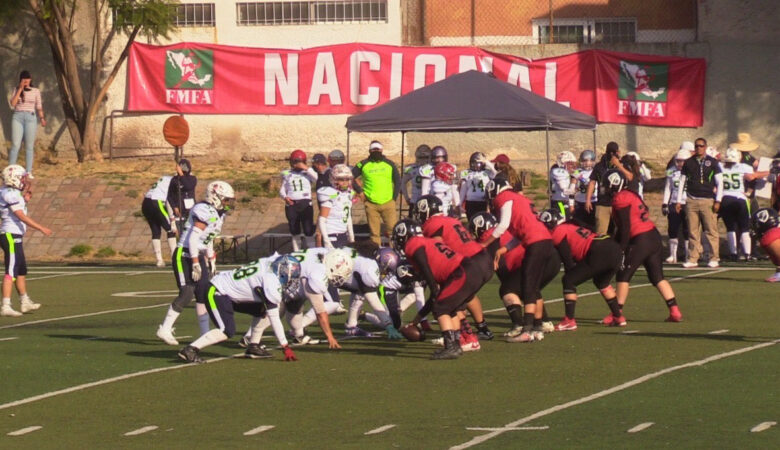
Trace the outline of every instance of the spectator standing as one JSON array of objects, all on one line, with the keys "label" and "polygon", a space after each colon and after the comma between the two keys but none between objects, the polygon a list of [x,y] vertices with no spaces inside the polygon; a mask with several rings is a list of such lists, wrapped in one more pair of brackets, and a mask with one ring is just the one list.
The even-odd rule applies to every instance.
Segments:
[{"label": "spectator standing", "polygon": [[510,158],[505,154],[499,154],[492,160],[486,166],[489,171],[495,172],[494,179],[501,178],[508,181],[513,191],[518,192],[522,192],[522,180],[520,176],[510,164]]},{"label": "spectator standing", "polygon": [[372,141],[369,146],[369,157],[358,163],[353,170],[354,178],[361,180],[366,213],[371,235],[371,240],[380,246],[381,242],[380,234],[382,221],[387,229],[386,235],[390,236],[389,231],[397,221],[398,216],[395,201],[400,191],[401,180],[399,171],[395,164],[383,155],[383,145],[378,141]]},{"label": "spectator standing", "polygon": [[176,169],[177,173],[171,180],[168,192],[168,201],[173,209],[174,215],[178,223],[176,229],[183,229],[190,210],[195,205],[195,192],[197,184],[197,177],[191,174],[192,166],[189,160],[185,159],[181,159],[177,165]]},{"label": "spectator standing", "polygon": [[329,168],[328,162],[324,154],[320,153],[315,153],[312,158],[312,167],[318,175],[315,186],[315,191],[325,186],[329,186],[329,176],[328,172]]},{"label": "spectator standing", "polygon": [[[607,234],[610,227],[610,223],[612,200],[612,193],[609,188],[603,177],[609,169],[617,169],[625,178],[629,184],[629,188],[634,187],[632,183],[635,178],[632,172],[624,168],[620,162],[619,147],[616,142],[609,142],[606,147],[606,150],[600,161],[593,167],[587,189],[585,199],[585,210],[589,213],[595,209],[595,216],[596,226],[594,231],[599,234]],[[598,193],[596,203],[594,206],[592,200],[594,191]]]},{"label": "spectator standing", "polygon": [[703,137],[695,140],[695,154],[685,161],[681,170],[680,185],[686,187],[686,191],[679,189],[675,208],[678,213],[682,210],[682,194],[686,192],[687,218],[689,226],[689,259],[683,264],[684,268],[698,267],[698,260],[702,250],[702,234],[706,234],[707,240],[712,248],[712,252],[708,266],[712,268],[719,267],[719,236],[717,226],[717,217],[723,193],[723,183],[720,165],[716,159],[706,154],[707,142]]},{"label": "spectator standing", "polygon": [[32,83],[31,75],[26,69],[20,73],[20,80],[10,99],[10,105],[13,109],[11,136],[12,145],[9,154],[9,164],[16,165],[22,140],[24,140],[26,156],[25,165],[28,179],[34,179],[32,174],[34,155],[34,142],[37,129],[36,111],[42,126],[46,127],[40,92]]}]

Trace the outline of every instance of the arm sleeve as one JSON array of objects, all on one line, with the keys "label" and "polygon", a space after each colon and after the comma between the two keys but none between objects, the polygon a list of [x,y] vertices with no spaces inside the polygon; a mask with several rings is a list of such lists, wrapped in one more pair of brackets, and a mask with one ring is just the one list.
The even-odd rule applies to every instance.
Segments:
[{"label": "arm sleeve", "polygon": [[574,268],[576,264],[573,258],[570,247],[568,243],[567,239],[563,239],[560,244],[556,247],[559,254],[564,265],[564,267],[567,272]]},{"label": "arm sleeve", "polygon": [[421,182],[421,195],[426,195],[430,194],[431,183],[431,179],[429,178],[423,178]]},{"label": "arm sleeve", "polygon": [[309,167],[306,171],[305,173],[312,183],[316,183],[319,177],[319,175],[315,169],[311,167]]},{"label": "arm sleeve", "polygon": [[500,213],[501,218],[498,225],[497,225],[492,234],[493,237],[497,239],[501,237],[502,234],[508,230],[511,220],[511,216],[513,204],[513,201],[510,200],[502,205]]},{"label": "arm sleeve", "polygon": [[459,193],[459,191],[456,185],[451,185],[452,197],[453,197],[452,202],[452,207],[455,208],[460,208],[461,204],[461,197]]},{"label": "arm sleeve", "polygon": [[686,175],[683,173],[680,178],[677,196],[674,203],[681,203],[684,189],[686,181],[687,181]]},{"label": "arm sleeve", "polygon": [[715,202],[722,202],[723,192],[723,177],[722,173],[718,172],[714,176],[716,186],[715,187]]},{"label": "arm sleeve", "polygon": [[641,163],[640,166],[640,171],[641,177],[643,182],[646,182],[652,179],[652,173],[650,169],[643,163]]},{"label": "arm sleeve", "polygon": [[329,238],[328,237],[329,235],[327,225],[328,218],[321,215],[318,218],[318,227],[322,236],[322,242],[324,247],[329,248],[333,248]]},{"label": "arm sleeve", "polygon": [[348,241],[350,242],[354,242],[355,240],[353,222],[352,214],[350,213],[348,217],[347,228]]},{"label": "arm sleeve", "polygon": [[285,176],[282,176],[282,180],[281,185],[279,192],[280,197],[284,200],[287,196],[286,187]]},{"label": "arm sleeve", "polygon": [[621,247],[622,251],[625,251],[628,246],[630,239],[630,206],[625,208],[619,209],[615,215],[615,224],[617,228],[617,240]]}]

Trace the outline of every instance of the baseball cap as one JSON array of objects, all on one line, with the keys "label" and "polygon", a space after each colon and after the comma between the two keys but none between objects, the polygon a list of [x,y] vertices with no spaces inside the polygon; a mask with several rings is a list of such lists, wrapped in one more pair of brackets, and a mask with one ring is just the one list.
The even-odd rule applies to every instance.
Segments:
[{"label": "baseball cap", "polygon": [[502,163],[507,164],[510,162],[510,158],[505,154],[498,154],[491,162],[495,163],[498,162]]},{"label": "baseball cap", "polygon": [[684,150],[692,152],[696,151],[695,150],[694,143],[690,141],[683,141],[679,148],[679,150]]},{"label": "baseball cap", "polygon": [[378,141],[373,141],[370,144],[369,149],[370,151],[379,150],[377,151],[382,151],[383,149],[383,145]]}]

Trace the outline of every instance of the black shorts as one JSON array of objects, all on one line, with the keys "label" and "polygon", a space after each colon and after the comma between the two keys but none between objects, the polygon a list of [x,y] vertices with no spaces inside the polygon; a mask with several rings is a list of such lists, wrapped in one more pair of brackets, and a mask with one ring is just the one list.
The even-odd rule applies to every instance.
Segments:
[{"label": "black shorts", "polygon": [[142,212],[148,223],[151,230],[153,239],[160,239],[161,235],[161,230],[164,229],[168,233],[172,233],[171,228],[170,219],[164,201],[149,199],[151,198],[144,198],[142,205]]},{"label": "black shorts", "polygon": [[23,239],[22,235],[7,233],[3,233],[0,237],[0,246],[4,253],[5,275],[10,276],[15,279],[18,276],[25,276],[27,273],[27,267],[23,247]]},{"label": "black shorts", "polygon": [[575,203],[574,217],[582,224],[586,225],[591,231],[595,230],[596,221],[595,210],[595,204],[590,212],[586,212],[585,203]]},{"label": "black shorts", "polygon": [[624,260],[624,267],[618,271],[616,278],[618,282],[629,282],[640,265],[644,266],[648,277],[651,283],[655,286],[664,279],[662,263],[663,248],[660,234],[656,228],[640,234],[632,238],[625,253]]},{"label": "black shorts", "polygon": [[670,205],[667,218],[668,224],[668,235],[670,239],[678,239],[681,230],[682,232],[682,236],[684,240],[688,240],[689,236],[689,230],[686,212],[686,205],[683,204],[679,213],[677,213],[674,205]]},{"label": "black shorts", "polygon": [[465,309],[467,305],[492,275],[492,270],[486,271],[484,265],[480,260],[482,252],[473,258],[464,258],[460,267],[454,271],[446,281],[440,285],[440,292],[433,306],[432,310],[435,317],[446,315],[454,316],[457,312]]},{"label": "black shorts", "polygon": [[465,201],[465,212],[469,220],[475,215],[481,212],[487,211],[488,205],[487,201]]},{"label": "black shorts", "polygon": [[177,247],[172,256],[172,269],[178,287],[181,288],[187,285],[192,286],[208,282],[209,269],[204,255],[199,255],[198,259],[201,266],[202,272],[201,280],[197,283],[192,280],[192,261],[188,248]]},{"label": "black shorts", "polygon": [[750,217],[748,200],[738,198],[729,196],[723,196],[718,215],[725,223],[727,231],[741,233],[750,231]]},{"label": "black shorts", "polygon": [[576,287],[589,279],[593,279],[594,285],[600,290],[608,286],[618,270],[622,259],[622,254],[621,249],[618,243],[605,235],[605,238],[594,240],[584,260],[580,261],[572,270],[566,272],[562,279],[563,289],[563,293],[576,293]]},{"label": "black shorts", "polygon": [[536,241],[527,247],[519,272],[505,274],[499,292],[501,296],[512,293],[518,295],[523,303],[535,301],[542,298],[541,290],[558,275],[560,268],[560,258],[551,240]]},{"label": "black shorts", "polygon": [[289,227],[289,231],[291,235],[296,236],[301,234],[302,231],[305,236],[313,236],[315,232],[315,228],[313,220],[313,209],[311,200],[306,199],[294,201],[293,205],[285,205],[285,212]]},{"label": "black shorts", "polygon": [[212,285],[209,284],[209,288],[205,290],[197,290],[197,301],[206,305],[207,311],[213,324],[225,334],[229,338],[235,334],[236,330],[236,326],[234,318],[234,312],[239,312],[251,315],[255,317],[263,317],[265,313],[264,305],[259,302],[233,302],[229,296],[223,295]]}]

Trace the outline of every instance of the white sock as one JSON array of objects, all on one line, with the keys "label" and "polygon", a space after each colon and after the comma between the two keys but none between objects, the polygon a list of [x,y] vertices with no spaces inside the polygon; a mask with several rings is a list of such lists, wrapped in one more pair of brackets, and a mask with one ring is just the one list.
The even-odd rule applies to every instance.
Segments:
[{"label": "white sock", "polygon": [[736,232],[731,231],[727,231],[727,240],[729,252],[732,256],[737,254],[737,243]]},{"label": "white sock", "polygon": [[743,232],[740,236],[741,243],[743,248],[744,253],[748,258],[751,254],[752,246],[752,241],[749,233],[747,232]]},{"label": "white sock", "polygon": [[669,241],[669,248],[670,256],[674,258],[676,261],[677,255],[677,251],[679,242],[678,239],[674,238],[670,238]]},{"label": "white sock", "polygon": [[345,327],[356,327],[358,323],[358,316],[363,303],[363,297],[358,294],[352,294],[350,300],[350,304],[348,313],[348,317],[345,323]]},{"label": "white sock", "polygon": [[154,253],[157,260],[158,261],[162,261],[161,247],[161,243],[160,239],[152,239],[152,244]]},{"label": "white sock", "polygon": [[264,329],[261,326],[262,317],[253,317],[251,326],[247,333],[250,344],[259,344],[261,341]]},{"label": "white sock", "polygon": [[2,300],[2,306],[6,306],[10,307],[11,305],[11,301],[10,297],[3,297]]},{"label": "white sock", "polygon": [[171,254],[172,257],[177,247],[177,241],[175,237],[169,237],[167,240],[168,244]]},{"label": "white sock", "polygon": [[294,252],[300,251],[300,246],[298,242],[298,236],[293,236],[295,235],[291,236],[291,242],[292,248]]},{"label": "white sock", "polygon": [[194,347],[198,349],[202,349],[208,346],[216,344],[227,340],[228,338],[226,334],[222,330],[216,329],[212,329],[206,333],[190,344]]},{"label": "white sock", "polygon": [[31,301],[31,300],[28,294],[26,293],[20,295],[20,300],[24,302],[28,302]]},{"label": "white sock", "polygon": [[172,328],[180,314],[174,310],[172,304],[168,310],[163,322],[161,328],[170,330]]}]

